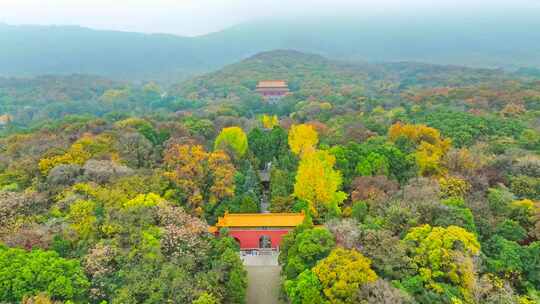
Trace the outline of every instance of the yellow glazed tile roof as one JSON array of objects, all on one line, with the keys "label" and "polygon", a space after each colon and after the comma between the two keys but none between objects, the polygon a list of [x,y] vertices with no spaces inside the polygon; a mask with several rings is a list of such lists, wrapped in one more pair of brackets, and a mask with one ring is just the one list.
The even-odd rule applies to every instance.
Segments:
[{"label": "yellow glazed tile roof", "polygon": [[0,124],[6,124],[12,121],[12,117],[10,115],[6,114],[2,115],[0,115]]},{"label": "yellow glazed tile roof", "polygon": [[288,87],[286,81],[280,80],[263,80],[258,83],[257,88],[286,88]]},{"label": "yellow glazed tile roof", "polygon": [[223,217],[219,217],[216,227],[287,227],[295,227],[299,225],[304,221],[305,215],[302,213],[267,213],[245,214],[232,214],[226,213]]}]

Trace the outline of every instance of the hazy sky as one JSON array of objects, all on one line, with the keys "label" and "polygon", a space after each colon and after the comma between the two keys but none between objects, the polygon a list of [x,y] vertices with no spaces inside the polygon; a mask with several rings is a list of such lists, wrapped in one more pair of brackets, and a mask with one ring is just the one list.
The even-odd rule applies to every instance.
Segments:
[{"label": "hazy sky", "polygon": [[8,24],[79,25],[93,28],[154,33],[158,32],[192,36],[220,30],[232,25],[256,19],[279,16],[292,17],[350,14],[397,14],[405,11],[415,14],[443,14],[450,10],[458,12],[482,11],[492,9],[540,9],[540,0],[0,0],[0,21]]}]

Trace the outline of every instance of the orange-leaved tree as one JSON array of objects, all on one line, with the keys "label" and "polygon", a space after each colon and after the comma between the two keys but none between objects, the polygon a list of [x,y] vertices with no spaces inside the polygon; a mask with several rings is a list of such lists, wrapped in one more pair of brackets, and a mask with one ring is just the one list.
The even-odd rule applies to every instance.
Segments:
[{"label": "orange-leaved tree", "polygon": [[435,175],[444,173],[444,169],[441,165],[443,158],[451,147],[451,139],[443,139],[440,133],[437,129],[421,124],[405,124],[398,122],[391,126],[388,132],[389,141],[396,142],[404,139],[414,146],[415,150],[415,157],[418,169],[420,175]]},{"label": "orange-leaved tree", "polygon": [[218,151],[210,153],[206,152],[202,146],[198,145],[174,145],[165,152],[165,163],[168,169],[164,174],[180,188],[186,196],[188,204],[199,213],[202,212],[202,207],[204,203],[217,204],[222,200],[232,196],[235,188],[234,181],[235,168],[232,164],[228,155],[222,151]]}]

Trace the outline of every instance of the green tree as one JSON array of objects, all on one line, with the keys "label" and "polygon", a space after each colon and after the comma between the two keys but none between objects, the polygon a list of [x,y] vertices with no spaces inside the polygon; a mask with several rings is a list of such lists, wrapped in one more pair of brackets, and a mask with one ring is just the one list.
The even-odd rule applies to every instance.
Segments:
[{"label": "green tree", "polygon": [[509,210],[511,202],[515,199],[514,195],[505,188],[490,188],[487,195],[488,203],[491,210],[498,214],[506,214]]},{"label": "green tree", "polygon": [[259,161],[259,168],[262,169],[266,166],[266,164],[287,155],[289,153],[287,143],[287,134],[283,128],[277,126],[269,130],[262,130],[258,128],[255,128],[249,132],[248,137],[249,149]]},{"label": "green tree", "polygon": [[523,175],[519,175],[511,178],[511,185],[510,187],[513,193],[520,198],[525,198],[537,200],[540,200],[540,177],[532,177]]},{"label": "green tree", "polygon": [[463,228],[470,232],[476,233],[477,229],[473,214],[470,209],[465,207],[465,204],[462,198],[451,198],[442,201],[442,204],[446,206],[434,220],[434,225],[446,227],[453,226],[458,226]]},{"label": "green tree", "polygon": [[519,278],[528,266],[524,264],[525,249],[516,242],[508,240],[499,235],[495,235],[486,242],[484,251],[487,256],[486,262],[488,271],[507,278],[511,278],[511,282],[514,284],[520,284]]},{"label": "green tree", "polygon": [[30,296],[35,295],[41,292],[45,292],[56,300],[65,300],[82,301],[86,298],[87,290],[89,283],[78,261],[61,258],[56,252],[50,251],[34,250],[30,252],[26,252],[20,249],[10,249],[0,244],[0,301],[12,302],[19,302],[26,296]]},{"label": "green tree", "polygon": [[238,127],[229,127],[223,129],[215,140],[214,147],[215,150],[223,150],[234,153],[232,154],[238,158],[241,158],[246,152],[248,148],[248,144],[247,137],[243,130]]},{"label": "green tree", "polygon": [[198,298],[191,303],[194,304],[219,304],[219,303],[216,298],[212,295],[205,292],[198,297]]},{"label": "green tree", "polygon": [[228,247],[221,255],[217,264],[217,270],[226,274],[221,280],[222,283],[225,291],[223,303],[240,304],[245,303],[247,284],[247,273],[237,252]]},{"label": "green tree", "polygon": [[304,270],[295,280],[287,280],[284,285],[285,291],[288,297],[292,304],[324,304],[328,302],[322,294],[322,287],[320,282],[316,275],[310,270]]},{"label": "green tree", "polygon": [[294,235],[294,240],[291,246],[287,250],[281,253],[285,254],[286,262],[283,269],[287,278],[292,279],[294,278],[307,269],[311,269],[319,260],[327,256],[335,245],[335,241],[333,235],[325,228],[314,228],[312,229],[307,229]]},{"label": "green tree", "polygon": [[[344,146],[334,146],[329,149],[330,153],[336,157],[336,168],[343,174],[345,187],[349,187],[353,179],[361,172],[372,174],[379,171],[402,183],[408,180],[414,173],[414,157],[404,153],[394,145],[386,142],[385,138],[372,138],[361,144],[352,142]],[[371,163],[367,161],[370,154],[372,158],[377,158],[379,164],[373,168]]]},{"label": "green tree", "polygon": [[519,139],[521,146],[526,149],[538,151],[540,152],[540,132],[536,131],[532,129],[527,129],[522,132],[522,133]]},{"label": "green tree", "polygon": [[510,219],[506,219],[496,226],[495,233],[501,236],[506,239],[512,241],[520,242],[527,237],[527,232],[524,228],[520,226],[518,222]]},{"label": "green tree", "polygon": [[389,175],[389,163],[385,156],[379,154],[374,152],[369,153],[357,166],[356,170],[359,174],[364,176],[383,175]]},{"label": "green tree", "polygon": [[352,217],[358,221],[360,223],[362,223],[368,214],[368,206],[366,202],[362,201],[358,201],[353,203],[352,210]]},{"label": "green tree", "polygon": [[523,263],[527,266],[525,270],[525,274],[526,278],[530,284],[526,287],[535,286],[535,288],[538,292],[538,286],[540,286],[540,240],[532,243],[527,246],[526,251],[522,258],[523,258]]}]

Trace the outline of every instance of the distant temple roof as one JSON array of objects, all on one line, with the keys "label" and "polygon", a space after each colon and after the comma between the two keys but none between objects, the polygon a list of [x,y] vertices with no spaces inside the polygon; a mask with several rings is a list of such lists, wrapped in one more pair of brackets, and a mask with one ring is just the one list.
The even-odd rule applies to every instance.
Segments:
[{"label": "distant temple roof", "polygon": [[265,213],[243,214],[233,214],[225,213],[224,217],[219,217],[216,227],[222,228],[223,227],[295,227],[303,223],[305,217],[304,213]]},{"label": "distant temple roof", "polygon": [[283,80],[264,80],[259,82],[257,86],[258,89],[265,88],[288,88],[287,82]]},{"label": "distant temple roof", "polygon": [[12,121],[12,117],[10,115],[6,114],[2,115],[0,115],[0,125],[5,125],[11,122]]}]

